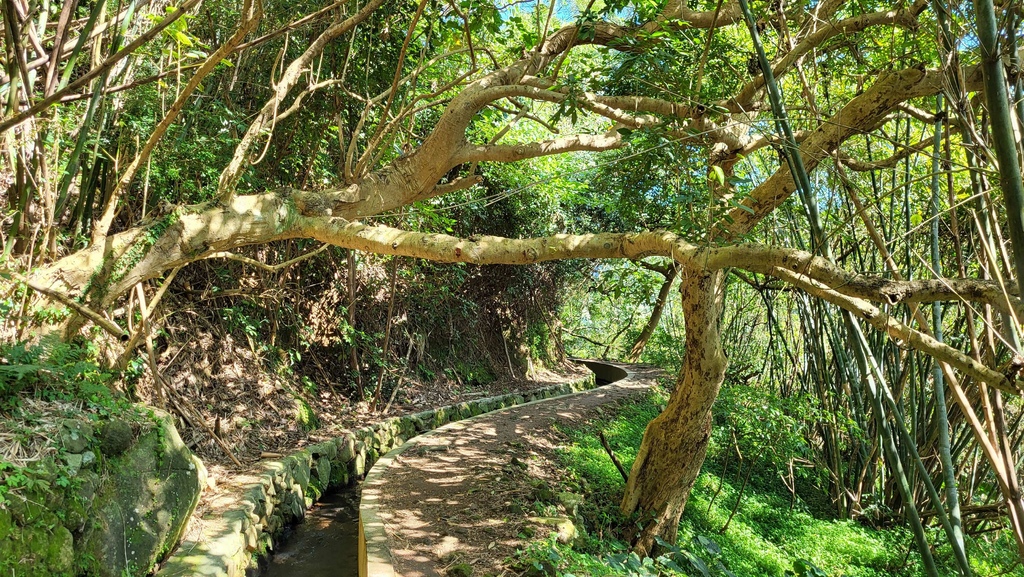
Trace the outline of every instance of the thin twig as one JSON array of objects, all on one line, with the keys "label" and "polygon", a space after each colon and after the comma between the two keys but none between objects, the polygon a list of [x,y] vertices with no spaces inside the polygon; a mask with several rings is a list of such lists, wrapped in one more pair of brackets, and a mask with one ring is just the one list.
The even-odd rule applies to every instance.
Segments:
[{"label": "thin twig", "polygon": [[612,462],[622,477],[624,481],[628,482],[628,473],[615,455],[606,438],[603,431],[599,431],[598,434],[603,447],[609,456]]}]

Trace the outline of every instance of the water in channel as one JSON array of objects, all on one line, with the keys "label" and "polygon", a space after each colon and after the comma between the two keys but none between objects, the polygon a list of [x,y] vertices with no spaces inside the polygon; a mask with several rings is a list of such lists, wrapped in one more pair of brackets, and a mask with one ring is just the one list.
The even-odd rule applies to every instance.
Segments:
[{"label": "water in channel", "polygon": [[357,546],[360,486],[354,486],[325,496],[312,508],[308,510],[304,521],[295,527],[270,559],[262,576],[267,577],[356,577],[358,573]]}]

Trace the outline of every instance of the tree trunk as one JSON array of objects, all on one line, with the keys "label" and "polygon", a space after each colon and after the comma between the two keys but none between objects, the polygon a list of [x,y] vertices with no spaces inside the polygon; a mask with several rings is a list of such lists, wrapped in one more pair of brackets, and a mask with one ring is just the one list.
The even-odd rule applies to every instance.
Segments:
[{"label": "tree trunk", "polygon": [[683,273],[682,307],[685,316],[686,348],[684,364],[666,409],[648,425],[637,457],[632,467],[621,506],[625,515],[638,514],[642,527],[633,549],[640,554],[651,554],[657,536],[669,542],[675,542],[679,519],[685,507],[691,489],[702,467],[711,430],[711,408],[723,381],[727,362],[722,349],[719,330],[724,293],[724,273],[687,269]]},{"label": "tree trunk", "polygon": [[674,266],[670,268],[660,289],[651,314],[647,322],[639,336],[633,345],[628,358],[629,362],[634,363],[638,361],[659,323],[676,277],[678,273],[678,269]]}]

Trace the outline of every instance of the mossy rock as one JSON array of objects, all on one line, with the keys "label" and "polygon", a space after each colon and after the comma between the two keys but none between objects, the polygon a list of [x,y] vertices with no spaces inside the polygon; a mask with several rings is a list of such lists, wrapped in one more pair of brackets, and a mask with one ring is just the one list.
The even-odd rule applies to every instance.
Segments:
[{"label": "mossy rock", "polygon": [[61,425],[59,433],[59,441],[62,448],[69,453],[81,453],[87,449],[91,444],[93,440],[93,429],[91,424],[85,421],[74,419],[66,419]]},{"label": "mossy rock", "polygon": [[435,428],[436,428],[448,423],[450,419],[450,409],[447,407],[442,407],[435,410],[434,420],[434,424]]},{"label": "mossy rock", "polygon": [[348,484],[349,476],[349,468],[342,463],[340,464],[332,465],[329,488],[332,488],[344,486]]},{"label": "mossy rock", "polygon": [[88,515],[89,519],[82,533],[78,555],[85,563],[85,573],[102,577],[143,576],[178,542],[198,501],[205,482],[205,469],[183,444],[170,418],[163,414],[158,414],[154,427],[140,435],[134,445],[117,458],[109,460],[103,483],[96,489]]},{"label": "mossy rock", "polygon": [[131,425],[124,421],[114,419],[105,424],[101,430],[100,437],[100,449],[103,454],[108,457],[115,457],[121,455],[130,448],[133,440],[133,431]]},{"label": "mossy rock", "polygon": [[434,410],[426,410],[410,415],[414,422],[417,433],[421,433],[431,429],[433,426],[436,414]]},{"label": "mossy rock", "polygon": [[401,437],[408,438],[413,436],[416,434],[417,428],[416,420],[410,416],[403,416],[399,422],[399,434]]},{"label": "mossy rock", "polygon": [[331,477],[333,467],[330,460],[327,456],[321,456],[316,462],[312,471],[311,485],[316,487],[322,494],[331,484]]},{"label": "mossy rock", "polygon": [[298,484],[304,491],[309,484],[311,476],[310,456],[307,452],[301,451],[292,457],[293,461],[290,463],[290,467],[294,483]]},{"label": "mossy rock", "polygon": [[354,459],[356,452],[355,439],[350,435],[349,435],[342,438],[337,441],[338,449],[338,461],[343,464],[351,461]]},{"label": "mossy rock", "polygon": [[[72,533],[60,523],[56,515],[49,510],[45,510],[25,523],[18,523],[17,516],[8,510],[0,510],[0,575],[51,576],[61,577],[74,575],[74,545]],[[45,496],[33,494],[31,500],[45,501]]]},{"label": "mossy rock", "polygon": [[72,535],[62,526],[57,526],[52,531],[38,530],[24,531],[0,541],[0,574],[28,577],[73,577],[74,555]]},{"label": "mossy rock", "polygon": [[329,459],[333,459],[337,457],[338,451],[337,445],[332,441],[326,441],[309,447],[309,451],[315,458],[326,457]]},{"label": "mossy rock", "polygon": [[311,406],[303,398],[294,397],[294,418],[297,424],[305,431],[311,431],[316,429],[319,425],[319,421]]},{"label": "mossy rock", "polygon": [[359,451],[351,462],[351,476],[357,478],[362,478],[367,471],[366,456],[365,451]]}]

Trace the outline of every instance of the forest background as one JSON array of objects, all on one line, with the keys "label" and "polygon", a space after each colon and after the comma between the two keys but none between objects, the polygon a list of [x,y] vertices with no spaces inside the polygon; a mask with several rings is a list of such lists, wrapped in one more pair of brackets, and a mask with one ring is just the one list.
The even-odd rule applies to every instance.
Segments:
[{"label": "forest background", "polygon": [[260,452],[244,440],[283,416],[304,422],[360,417],[432,395],[559,367],[568,354],[653,362],[680,375],[666,410],[650,424],[624,490],[622,512],[645,519],[630,543],[642,555],[673,539],[712,436],[713,405],[726,385],[718,424],[742,453],[762,455],[795,488],[799,474],[829,498],[835,514],[870,524],[908,524],[928,573],[938,574],[931,552],[939,540],[959,572],[970,573],[967,541],[995,532],[1024,554],[1024,509],[1015,457],[1021,441],[1018,373],[1024,237],[1020,160],[1024,93],[1019,62],[1022,10],[1019,2],[747,2],[742,0],[492,4],[473,0],[299,2],[3,0],[2,113],[2,339],[0,389],[5,417],[21,414],[27,400],[78,399],[101,404],[113,394],[176,410],[198,452]]}]

